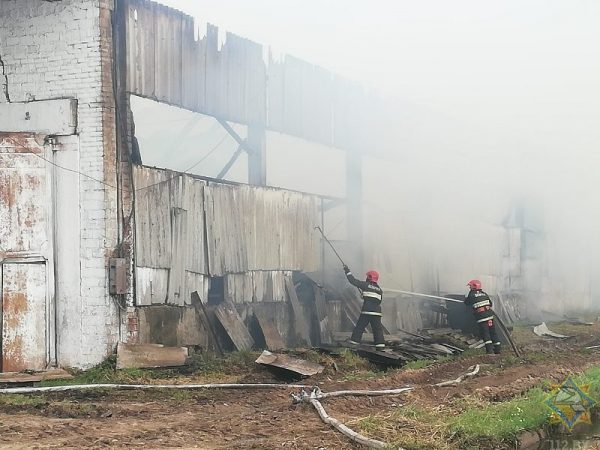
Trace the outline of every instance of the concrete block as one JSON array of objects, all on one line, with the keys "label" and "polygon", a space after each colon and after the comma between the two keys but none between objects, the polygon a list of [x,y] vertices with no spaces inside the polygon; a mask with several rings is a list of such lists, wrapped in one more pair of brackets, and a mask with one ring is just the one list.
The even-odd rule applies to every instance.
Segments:
[{"label": "concrete block", "polygon": [[71,135],[76,133],[77,117],[77,100],[73,99],[59,99],[55,100],[36,101],[21,103],[6,103],[0,104],[0,131],[5,132],[26,132],[39,133],[51,135]]}]

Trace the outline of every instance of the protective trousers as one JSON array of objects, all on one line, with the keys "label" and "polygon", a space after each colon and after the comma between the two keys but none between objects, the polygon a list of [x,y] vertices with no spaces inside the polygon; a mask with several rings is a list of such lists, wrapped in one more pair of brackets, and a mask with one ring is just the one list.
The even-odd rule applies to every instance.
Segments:
[{"label": "protective trousers", "polygon": [[370,323],[373,334],[376,348],[385,348],[384,335],[381,320],[381,315],[372,315],[361,313],[351,336],[351,342],[360,343],[362,339],[362,336],[368,324]]},{"label": "protective trousers", "polygon": [[490,354],[493,353],[499,354],[501,349],[501,344],[498,338],[495,327],[494,319],[490,319],[483,322],[478,322],[481,338],[485,344],[486,353]]}]

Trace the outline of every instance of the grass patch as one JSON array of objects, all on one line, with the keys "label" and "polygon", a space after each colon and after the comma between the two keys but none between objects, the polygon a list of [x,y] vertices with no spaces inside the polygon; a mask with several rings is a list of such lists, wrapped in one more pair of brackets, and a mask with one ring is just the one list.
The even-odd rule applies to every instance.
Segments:
[{"label": "grass patch", "polygon": [[0,406],[35,406],[40,405],[46,403],[46,399],[42,396],[32,396],[20,394],[4,394],[0,396]]},{"label": "grass patch", "polygon": [[342,381],[355,381],[368,380],[382,377],[385,373],[389,373],[390,369],[386,371],[377,367],[366,359],[359,356],[351,350],[347,349],[343,349],[338,356],[336,354],[335,362],[337,366],[337,370],[345,375],[342,377]]},{"label": "grass patch", "polygon": [[[550,410],[543,404],[553,383],[546,380],[537,387],[530,390],[523,395],[501,403],[495,403],[472,396],[457,398],[435,408],[424,408],[417,405],[408,405],[395,409],[390,413],[371,416],[352,421],[353,426],[360,432],[370,437],[412,450],[421,449],[438,449],[443,450],[477,448],[513,448],[519,434],[525,431],[540,429],[546,425],[550,416]],[[589,396],[600,401],[600,366],[596,366],[573,378],[577,384],[590,384]]]},{"label": "grass patch", "polygon": [[549,416],[549,411],[542,404],[548,394],[538,387],[529,391],[526,395],[512,399],[506,402],[494,404],[483,404],[479,407],[470,407],[458,415],[450,418],[448,422],[448,429],[452,435],[456,435],[462,444],[474,444],[484,439],[494,442],[501,442],[515,439],[519,433],[541,427],[547,420]]},{"label": "grass patch", "polygon": [[342,379],[342,381],[358,381],[369,380],[377,378],[382,376],[382,374],[377,372],[369,371],[355,371],[345,375]]},{"label": "grass patch", "polygon": [[40,386],[57,386],[79,384],[147,384],[157,380],[167,380],[183,376],[206,377],[216,379],[222,377],[229,377],[247,373],[249,367],[254,367],[254,361],[260,353],[249,351],[232,352],[222,359],[211,354],[195,354],[190,357],[186,366],[166,369],[116,369],[116,355],[112,355],[100,364],[88,370],[83,371],[77,370],[72,370],[73,378],[66,380],[48,380],[40,382]]},{"label": "grass patch", "polygon": [[421,369],[429,366],[432,365],[437,362],[436,360],[432,359],[419,359],[421,360],[411,361],[407,363],[402,367],[405,369]]}]

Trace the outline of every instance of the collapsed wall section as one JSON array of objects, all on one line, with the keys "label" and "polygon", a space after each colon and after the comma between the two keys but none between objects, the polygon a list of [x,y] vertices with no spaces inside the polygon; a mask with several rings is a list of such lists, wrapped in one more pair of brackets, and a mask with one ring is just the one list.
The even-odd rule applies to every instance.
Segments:
[{"label": "collapsed wall section", "polygon": [[[135,266],[136,306],[140,307],[140,335],[141,340],[156,334],[143,329],[151,310],[164,305],[191,307],[191,293],[197,291],[203,303],[214,303],[228,301],[238,306],[241,312],[247,309],[242,305],[262,303],[267,304],[287,302],[286,280],[291,280],[292,272],[316,272],[320,266],[317,235],[314,230],[319,223],[318,200],[316,196],[278,189],[212,182],[179,173],[145,167],[134,167],[135,193],[135,219],[136,227]],[[178,315],[171,327],[179,328],[183,318]],[[290,318],[281,313],[282,327]]]}]

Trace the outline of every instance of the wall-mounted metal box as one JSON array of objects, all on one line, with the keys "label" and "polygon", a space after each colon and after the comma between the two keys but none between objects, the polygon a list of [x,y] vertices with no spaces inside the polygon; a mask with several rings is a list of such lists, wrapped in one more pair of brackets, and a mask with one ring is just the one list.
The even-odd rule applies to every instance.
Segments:
[{"label": "wall-mounted metal box", "polygon": [[127,266],[125,258],[111,258],[109,261],[109,293],[113,295],[127,294]]}]

